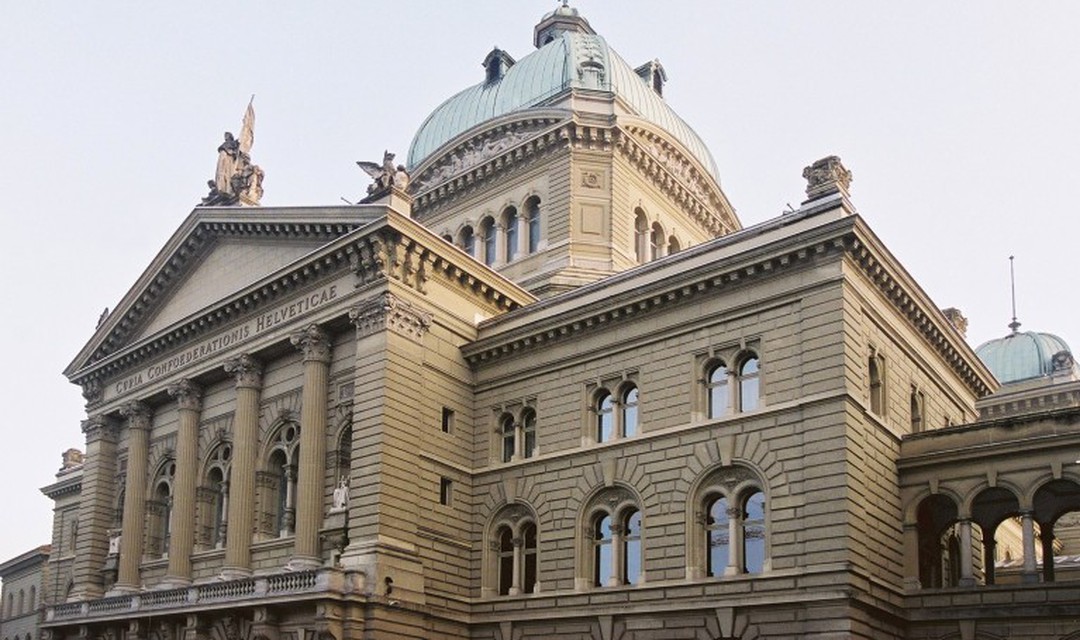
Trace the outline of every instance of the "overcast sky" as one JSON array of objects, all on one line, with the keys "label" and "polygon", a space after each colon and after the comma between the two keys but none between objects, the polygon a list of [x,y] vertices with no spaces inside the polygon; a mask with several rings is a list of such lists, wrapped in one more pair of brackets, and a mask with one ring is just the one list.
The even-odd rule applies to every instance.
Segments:
[{"label": "overcast sky", "polygon": [[[484,77],[480,62],[495,44],[519,59],[531,51],[532,28],[556,2],[493,0],[456,1],[252,3],[7,2],[0,5],[0,264],[3,430],[0,458],[0,562],[50,540],[51,504],[38,490],[53,480],[63,449],[85,445],[79,424],[85,415],[80,392],[59,374],[90,337],[102,309],[114,306],[206,190],[224,129],[238,132],[243,111],[253,93],[257,115],[253,160],[266,171],[264,205],[332,205],[361,196],[368,181],[354,161],[380,159],[385,148],[404,156],[416,128],[441,101]],[[969,317],[971,345],[1006,334],[1009,315],[1008,255],[1016,255],[1018,313],[1024,329],[1049,331],[1080,345],[1080,307],[1075,298],[1079,215],[1071,203],[1080,177],[1080,2],[768,2],[579,0],[575,5],[631,65],[659,58],[670,76],[664,97],[712,148],[723,186],[744,225],[764,221],[803,199],[802,167],[823,156],[836,153],[853,172],[852,198],[860,213],[939,306],[958,306]]]}]

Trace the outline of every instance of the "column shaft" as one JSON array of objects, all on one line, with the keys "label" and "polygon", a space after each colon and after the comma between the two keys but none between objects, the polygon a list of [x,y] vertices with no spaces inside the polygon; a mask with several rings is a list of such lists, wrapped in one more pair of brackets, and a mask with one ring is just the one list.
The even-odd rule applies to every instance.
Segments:
[{"label": "column shaft", "polygon": [[513,541],[512,571],[511,584],[509,590],[509,595],[517,595],[521,593],[521,576],[523,549],[523,539],[514,537]]},{"label": "column shaft", "polygon": [[228,486],[227,531],[224,570],[225,575],[245,575],[251,573],[251,545],[254,526],[256,461],[258,444],[258,431],[260,392],[262,384],[262,368],[260,363],[250,356],[244,355],[225,364],[225,370],[236,376],[236,410],[234,420],[233,458],[229,473]]},{"label": "column shaft", "polygon": [[728,544],[729,558],[728,565],[724,571],[724,575],[737,575],[742,573],[743,567],[742,559],[741,528],[742,513],[740,508],[730,508],[727,510],[729,530],[729,540]]},{"label": "column shaft", "polygon": [[168,389],[169,394],[178,399],[179,424],[176,447],[176,475],[173,482],[173,504],[170,516],[170,543],[167,576],[172,582],[189,583],[192,573],[191,556],[194,545],[194,535],[198,457],[199,420],[201,411],[201,389],[189,380],[183,380]]},{"label": "column shaft", "polygon": [[1022,582],[1029,583],[1038,581],[1035,547],[1034,524],[1032,512],[1023,512],[1021,518],[1024,556],[1022,574]]},{"label": "column shaft", "polygon": [[[75,541],[75,559],[73,565],[73,576],[74,586],[70,596],[71,601],[101,597],[104,593],[101,568],[105,563],[109,542],[107,535],[108,527],[113,526],[113,516],[116,485],[116,451],[118,428],[103,416],[94,416],[83,422],[82,429],[86,436],[86,447],[82,478],[82,489],[78,510],[78,534]],[[59,602],[63,597],[63,592],[55,592],[53,602]]]},{"label": "column shaft", "polygon": [[121,412],[128,420],[128,451],[118,577],[116,585],[117,590],[137,590],[140,586],[140,567],[143,551],[148,455],[148,444],[151,415],[147,406],[139,402],[131,402],[122,407]]},{"label": "column shaft", "polygon": [[330,343],[326,334],[314,324],[307,329],[292,336],[292,341],[303,353],[304,370],[300,433],[300,456],[296,497],[296,516],[293,566],[316,566],[321,563],[319,544],[319,531],[323,518],[323,510],[329,363],[330,359]]},{"label": "column shaft", "polygon": [[973,552],[971,520],[961,520],[958,524],[958,529],[960,545],[960,571],[959,586],[973,586],[975,583],[973,573]]}]

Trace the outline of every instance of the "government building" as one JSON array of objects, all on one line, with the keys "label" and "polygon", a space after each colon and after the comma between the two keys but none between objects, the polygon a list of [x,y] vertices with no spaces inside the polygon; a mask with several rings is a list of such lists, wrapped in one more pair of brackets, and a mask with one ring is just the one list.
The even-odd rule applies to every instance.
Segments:
[{"label": "government building", "polygon": [[[46,640],[655,639],[1080,639],[1080,371],[1062,339],[1018,328],[975,350],[964,340],[966,321],[957,309],[940,310],[876,235],[850,199],[851,172],[833,155],[808,164],[802,205],[746,228],[725,195],[710,150],[663,98],[667,72],[657,59],[639,65],[623,60],[577,10],[564,4],[535,24],[528,53],[488,52],[474,84],[443,102],[420,126],[404,159],[361,164],[375,178],[367,198],[353,206],[259,207],[263,170],[251,162],[252,122],[222,143],[210,189],[64,371],[86,398],[85,451],[65,454],[65,466],[44,492],[55,503],[53,537],[36,589],[41,634]],[[2,613],[15,618],[6,578]],[[1,640],[28,640],[22,630]]]}]

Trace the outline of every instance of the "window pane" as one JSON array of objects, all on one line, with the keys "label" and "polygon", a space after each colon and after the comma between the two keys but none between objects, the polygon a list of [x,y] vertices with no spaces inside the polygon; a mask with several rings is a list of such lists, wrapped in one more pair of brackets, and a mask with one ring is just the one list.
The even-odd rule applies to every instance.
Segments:
[{"label": "window pane", "polygon": [[741,411],[750,411],[758,408],[759,394],[759,379],[755,377],[751,378],[745,378],[740,381],[740,389]]},{"label": "window pane", "polygon": [[603,396],[599,398],[597,405],[597,424],[596,437],[598,442],[606,442],[612,439],[613,435],[613,401],[610,393],[604,392]]},{"label": "window pane", "polygon": [[513,569],[513,555],[514,551],[511,530],[507,527],[502,527],[499,533],[499,586],[498,591],[500,595],[508,595],[512,585]]},{"label": "window pane", "polygon": [[529,231],[528,246],[529,253],[537,252],[538,248],[540,235],[540,219],[539,202],[535,199],[529,201],[528,210]]},{"label": "window pane", "polygon": [[594,569],[594,586],[604,586],[613,574],[613,555],[611,531],[611,516],[603,516],[596,521],[594,528],[595,546]]},{"label": "window pane", "polygon": [[506,230],[506,248],[505,253],[507,261],[513,260],[517,253],[518,227],[516,212],[512,210],[506,214],[504,221],[504,226]]},{"label": "window pane", "polygon": [[522,589],[523,593],[534,593],[537,580],[537,550],[536,527],[530,523],[523,526],[524,552],[524,583]]},{"label": "window pane", "polygon": [[709,410],[708,414],[710,418],[717,418],[727,414],[729,403],[727,382],[728,380],[728,371],[724,365],[720,364],[712,369],[710,373],[707,385],[708,393]]},{"label": "window pane", "polygon": [[624,548],[624,583],[631,585],[636,584],[640,576],[641,566],[641,513],[636,511],[626,520],[626,528]]},{"label": "window pane", "polygon": [[632,388],[624,394],[623,409],[623,427],[625,436],[630,437],[637,434],[638,424],[638,389]]},{"label": "window pane", "polygon": [[501,422],[502,440],[503,444],[502,451],[502,461],[507,462],[511,461],[515,452],[515,427],[512,418],[504,417]]},{"label": "window pane", "polygon": [[726,498],[720,497],[711,504],[706,526],[707,540],[707,572],[709,576],[722,576],[729,560],[729,522],[727,513],[728,505]]},{"label": "window pane", "polygon": [[745,507],[746,516],[743,525],[743,534],[745,569],[746,573],[760,573],[763,567],[765,555],[765,521],[764,510],[765,504],[763,492],[756,492],[748,498]]},{"label": "window pane", "polygon": [[490,266],[494,264],[497,250],[497,237],[494,224],[490,221],[483,227],[485,252],[484,261],[486,265]]},{"label": "window pane", "polygon": [[533,456],[536,448],[536,415],[532,411],[527,409],[523,415],[524,449],[523,454],[525,458],[529,458]]}]

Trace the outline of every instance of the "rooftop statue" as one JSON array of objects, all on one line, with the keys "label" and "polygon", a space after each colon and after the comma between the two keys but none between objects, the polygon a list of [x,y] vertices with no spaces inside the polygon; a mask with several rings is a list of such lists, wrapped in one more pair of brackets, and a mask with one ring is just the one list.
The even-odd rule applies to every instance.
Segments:
[{"label": "rooftop statue", "polygon": [[262,184],[264,173],[261,168],[251,162],[250,152],[254,139],[254,121],[253,96],[245,113],[239,140],[230,132],[224,132],[224,140],[217,149],[218,157],[214,179],[208,181],[209,193],[200,203],[205,206],[258,205],[263,193]]},{"label": "rooftop statue", "polygon": [[356,162],[373,180],[367,191],[369,197],[387,190],[392,186],[404,191],[408,186],[409,175],[403,165],[394,165],[395,154],[385,150],[382,164],[373,162],[361,161]]}]

